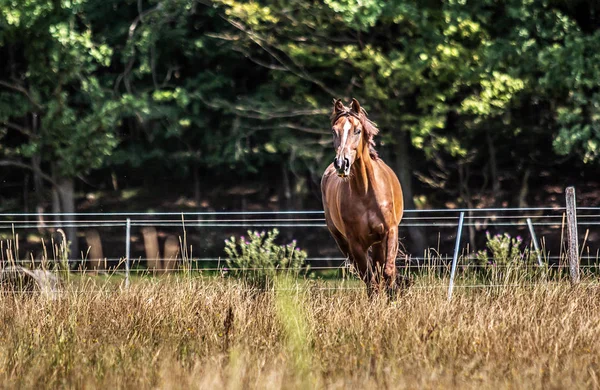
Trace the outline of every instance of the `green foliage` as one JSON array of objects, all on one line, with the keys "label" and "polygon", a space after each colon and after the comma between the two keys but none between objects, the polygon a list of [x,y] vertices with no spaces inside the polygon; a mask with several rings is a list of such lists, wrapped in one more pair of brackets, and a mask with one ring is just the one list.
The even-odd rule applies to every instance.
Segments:
[{"label": "green foliage", "polygon": [[349,26],[356,29],[365,31],[374,26],[384,10],[386,2],[379,0],[325,0],[325,3],[335,12],[341,15],[344,22]]},{"label": "green foliage", "polygon": [[596,163],[600,155],[600,66],[600,30],[594,20],[595,2],[582,1],[576,6],[554,1],[452,1],[436,2],[365,0],[328,0],[324,2],[219,0],[212,2],[185,0],[104,2],[97,0],[5,0],[0,3],[0,70],[0,134],[0,158],[29,160],[37,156],[50,175],[76,177],[110,165],[114,169],[148,167],[149,176],[168,172],[185,181],[193,171],[244,178],[284,166],[297,176],[317,181],[332,155],[327,117],[332,97],[358,97],[381,129],[382,156],[395,157],[407,138],[416,150],[414,164],[439,167],[444,183],[423,180],[455,195],[462,188],[454,174],[457,166],[471,166],[487,184],[490,144],[496,149],[497,165],[512,175],[523,166],[551,164],[559,154],[572,156],[584,163]]},{"label": "green foliage", "polygon": [[264,290],[272,287],[275,275],[279,273],[294,277],[298,276],[307,256],[306,252],[296,247],[296,240],[287,245],[278,245],[273,242],[279,233],[277,229],[266,232],[248,231],[248,237],[241,236],[236,241],[235,237],[225,240],[225,252],[227,256],[227,264],[233,274],[241,278],[250,285],[259,289]]},{"label": "green foliage", "polygon": [[600,31],[590,36],[584,36],[580,34],[574,34],[565,38],[564,45],[553,45],[541,55],[541,60],[547,73],[539,82],[553,94],[562,94],[558,100],[557,119],[559,130],[554,139],[554,147],[558,154],[565,155],[573,153],[579,156],[586,163],[597,161],[600,154],[600,95],[598,88],[600,73],[598,66],[600,59]]},{"label": "green foliage", "polygon": [[489,250],[482,250],[477,253],[476,257],[480,265],[503,266],[513,263],[522,262],[529,262],[533,259],[527,247],[524,251],[521,250],[522,242],[522,238],[518,235],[515,239],[507,233],[491,236],[489,232],[486,232],[486,236],[487,240],[486,245]]},{"label": "green foliage", "polygon": [[111,65],[113,50],[100,38],[94,37],[91,29],[81,11],[86,1],[65,1],[57,3],[39,0],[30,0],[22,2],[10,2],[3,8],[0,19],[5,26],[0,39],[5,45],[22,50],[25,67],[18,69],[26,87],[20,86],[14,81],[9,81],[16,86],[2,94],[14,99],[15,104],[4,107],[0,104],[0,123],[20,122],[20,117],[34,115],[41,119],[35,128],[26,128],[22,132],[29,137],[14,149],[14,153],[29,158],[39,154],[44,162],[52,162],[52,173],[60,177],[76,177],[102,166],[118,143],[114,129],[118,121],[121,108],[120,101],[110,94],[98,75],[100,70]]},{"label": "green foliage", "polygon": [[520,236],[512,237],[507,233],[492,235],[486,231],[486,236],[487,240],[486,245],[488,249],[479,251],[475,255],[475,263],[478,267],[477,270],[485,279],[495,283],[515,281],[522,277],[540,276],[544,270],[543,268],[538,268],[536,259],[537,253],[529,248],[522,249],[523,240]]}]

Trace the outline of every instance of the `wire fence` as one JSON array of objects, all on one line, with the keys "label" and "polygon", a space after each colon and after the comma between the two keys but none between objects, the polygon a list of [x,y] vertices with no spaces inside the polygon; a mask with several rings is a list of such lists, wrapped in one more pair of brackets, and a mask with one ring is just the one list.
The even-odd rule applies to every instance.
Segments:
[{"label": "wire fence", "polygon": [[[232,236],[241,237],[249,229],[278,229],[289,233],[285,238],[294,237],[309,253],[306,262],[310,272],[331,272],[348,271],[349,262],[340,254],[326,227],[323,211],[310,210],[306,211],[245,211],[165,212],[73,213],[0,213],[0,259],[5,264],[42,266],[61,261],[71,264],[71,272],[87,272],[91,269],[104,269],[113,273],[156,274],[171,272],[230,272],[223,250],[223,240]],[[423,229],[428,239],[428,251],[421,253],[404,252],[397,260],[397,266],[408,272],[428,269],[449,270],[452,259],[453,241],[457,234],[460,213],[464,213],[463,236],[458,245],[460,256],[458,268],[462,270],[482,267],[469,261],[476,258],[475,247],[484,248],[488,234],[500,234],[509,230],[513,236],[522,235],[526,246],[532,244],[536,233],[542,239],[541,258],[544,264],[559,270],[568,268],[565,258],[565,207],[528,207],[523,208],[446,209],[406,210],[400,226],[403,242],[410,241],[411,229]],[[581,269],[591,271],[599,270],[600,234],[596,226],[600,225],[600,207],[577,207],[577,225],[580,229],[578,240],[582,243],[580,257]],[[176,237],[179,248],[176,254],[168,257],[162,247],[153,255],[147,252],[143,229],[154,228],[161,245],[167,236]],[[62,241],[55,233],[59,229],[73,229],[78,231],[79,246],[84,248],[77,256],[60,254],[57,247]],[[89,230],[99,231],[100,241],[89,246],[86,235]],[[104,255],[98,258],[94,257],[93,245],[100,245]],[[510,265],[497,263],[494,267],[507,269]],[[245,267],[243,271],[257,271],[261,268]],[[474,288],[481,285],[474,284],[460,287]],[[500,260],[489,256],[491,264]],[[280,267],[279,271],[288,271],[287,267]],[[480,286],[494,287],[493,283]]]}]

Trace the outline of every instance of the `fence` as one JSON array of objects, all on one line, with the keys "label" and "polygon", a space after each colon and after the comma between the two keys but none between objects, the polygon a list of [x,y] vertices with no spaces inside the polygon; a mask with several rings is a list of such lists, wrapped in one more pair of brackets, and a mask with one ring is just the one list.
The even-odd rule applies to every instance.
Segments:
[{"label": "fence", "polygon": [[[48,247],[56,260],[56,244],[61,242],[61,237],[50,238],[58,229],[75,228],[86,237],[86,250],[75,256],[64,259],[74,266],[74,272],[102,268],[125,273],[127,285],[130,273],[149,272],[158,273],[176,271],[185,262],[187,271],[219,272],[223,270],[223,240],[233,235],[240,236],[248,229],[267,229],[278,228],[286,239],[295,237],[303,247],[308,248],[309,256],[306,260],[313,272],[334,272],[344,269],[346,259],[342,258],[326,228],[323,211],[268,211],[216,212],[85,213],[37,214],[10,213],[0,214],[1,259],[19,263],[33,263],[48,256]],[[474,255],[474,246],[485,247],[485,230],[523,235],[536,251],[538,264],[545,263],[557,267],[565,267],[564,260],[569,259],[572,283],[579,283],[579,267],[597,267],[600,238],[596,226],[600,225],[600,207],[575,207],[574,191],[567,190],[567,207],[406,210],[400,227],[404,242],[409,240],[409,228],[424,228],[429,238],[438,236],[428,253],[404,253],[398,260],[398,266],[408,270],[426,266],[450,268],[450,295],[461,252],[464,258]],[[95,245],[100,245],[101,251],[95,252],[86,235],[91,231],[99,232]],[[159,242],[179,247],[168,255],[159,249]],[[156,235],[154,247],[148,250],[146,233],[153,230]],[[432,250],[437,260],[432,262]],[[473,265],[461,264],[462,269]],[[578,231],[584,232],[583,237],[578,236]],[[580,251],[578,242],[584,242]],[[25,237],[26,243],[18,243]]]}]

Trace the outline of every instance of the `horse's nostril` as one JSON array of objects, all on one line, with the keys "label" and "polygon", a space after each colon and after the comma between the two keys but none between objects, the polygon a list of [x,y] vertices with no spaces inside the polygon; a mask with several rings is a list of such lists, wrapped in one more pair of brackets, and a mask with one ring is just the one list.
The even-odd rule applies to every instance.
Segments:
[{"label": "horse's nostril", "polygon": [[350,165],[349,159],[348,158],[344,158],[344,167],[345,169],[349,167]]},{"label": "horse's nostril", "polygon": [[340,168],[338,163],[338,159],[337,158],[333,160],[335,161],[333,162],[334,166],[335,169],[339,169]]}]

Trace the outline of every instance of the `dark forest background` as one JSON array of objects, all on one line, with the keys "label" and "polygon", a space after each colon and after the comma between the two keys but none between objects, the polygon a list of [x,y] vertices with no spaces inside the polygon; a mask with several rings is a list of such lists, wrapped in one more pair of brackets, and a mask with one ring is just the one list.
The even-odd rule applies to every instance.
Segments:
[{"label": "dark forest background", "polygon": [[357,98],[382,131],[376,142],[381,156],[400,176],[408,208],[539,206],[562,205],[564,186],[576,184],[580,204],[597,206],[600,192],[597,176],[600,147],[600,3],[594,0],[478,0],[421,1],[345,0],[306,1],[162,0],[0,0],[0,212],[64,211],[320,209],[320,176],[333,157],[329,120],[332,98]]}]

